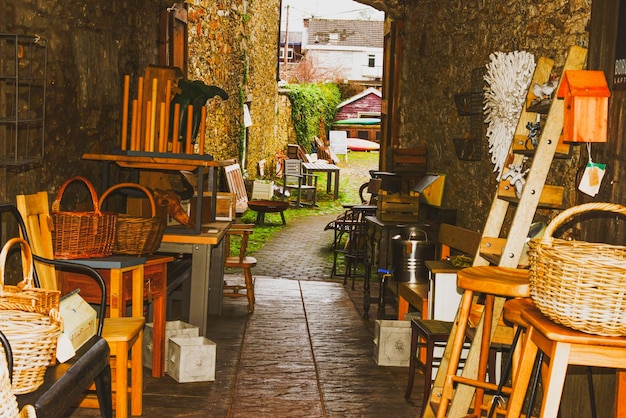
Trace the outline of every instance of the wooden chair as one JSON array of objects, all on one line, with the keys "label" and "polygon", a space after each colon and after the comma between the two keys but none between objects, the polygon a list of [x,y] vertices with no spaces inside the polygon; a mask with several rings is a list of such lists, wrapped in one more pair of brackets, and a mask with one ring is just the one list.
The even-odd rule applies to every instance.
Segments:
[{"label": "wooden chair", "polygon": [[357,273],[358,265],[365,264],[367,231],[367,226],[361,211],[353,210],[348,210],[342,222],[347,239],[344,245],[339,244],[335,249],[333,268],[336,269],[336,260],[338,254],[343,254],[345,262],[344,280],[342,284],[346,285],[348,276],[352,278],[351,288],[354,290]]},{"label": "wooden chair", "polygon": [[[227,268],[243,269],[245,284],[224,285],[224,289],[223,296],[236,298],[243,297],[247,297],[248,303],[248,309],[250,313],[254,312],[255,299],[254,292],[254,279],[252,275],[251,268],[256,266],[257,262],[256,258],[246,255],[248,238],[253,232],[254,224],[232,224],[225,236],[225,248],[226,254],[224,266]],[[232,239],[238,236],[240,240],[238,253],[231,256],[231,247]],[[242,289],[247,292],[241,293]]]},{"label": "wooden chair", "polygon": [[312,206],[316,206],[317,193],[317,176],[309,174],[305,174],[303,171],[302,162],[298,159],[287,159],[285,162],[285,166],[283,178],[285,191],[290,190],[294,190],[296,194],[295,206],[299,208],[305,205],[302,201],[302,195],[305,193],[312,196],[306,205]]},{"label": "wooden chair", "polygon": [[241,167],[237,162],[226,166],[224,166],[224,172],[230,192],[236,194],[236,199],[235,206],[237,215],[240,215],[244,213],[248,207],[248,198],[246,189],[242,174]]},{"label": "wooden chair", "polygon": [[[30,405],[38,418],[49,417],[65,417],[75,404],[79,402],[84,396],[84,392],[94,384],[98,398],[101,416],[107,418],[112,417],[111,378],[111,370],[109,364],[109,346],[102,337],[104,315],[106,296],[106,289],[104,281],[97,271],[89,267],[63,261],[46,259],[33,255],[37,265],[34,270],[34,278],[36,286],[40,284],[40,272],[42,266],[63,269],[67,269],[85,274],[97,284],[100,290],[100,301],[96,334],[81,346],[74,357],[64,363],[58,363],[48,368],[45,375],[43,384],[36,390],[30,393],[17,396],[17,402],[26,410],[25,405]],[[26,227],[16,207],[9,204],[1,204],[0,209],[0,215],[5,213],[13,216],[19,231],[26,242],[30,242]],[[6,340],[5,353],[8,358],[9,366],[7,370],[12,371],[10,348]]]},{"label": "wooden chair", "polygon": [[[115,394],[116,417],[126,417],[128,413],[128,398],[130,393],[131,415],[138,416],[142,414],[143,380],[142,341],[143,328],[145,321],[143,314],[143,270],[139,278],[140,283],[133,282],[133,317],[104,318],[102,336],[109,345],[111,358],[110,365],[116,376],[113,387]],[[51,252],[53,248],[49,226],[49,216],[48,197],[46,191],[33,195],[20,195],[16,197],[18,209],[25,220],[26,230],[31,241],[37,244],[32,248],[39,248],[46,253]],[[90,397],[80,404],[85,407],[97,407],[96,403]],[[129,370],[132,375],[129,383],[128,378]],[[130,349],[131,354],[130,361],[128,355]],[[67,262],[71,264],[78,264],[75,262]],[[55,275],[54,282],[58,281]],[[34,251],[34,255],[40,255]]]}]

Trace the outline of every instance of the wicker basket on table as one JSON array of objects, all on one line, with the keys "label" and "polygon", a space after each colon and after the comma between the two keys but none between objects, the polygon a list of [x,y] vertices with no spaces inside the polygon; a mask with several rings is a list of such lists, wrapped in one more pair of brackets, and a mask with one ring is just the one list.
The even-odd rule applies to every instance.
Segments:
[{"label": "wicker basket on table", "polygon": [[[105,257],[112,254],[115,237],[117,218],[117,214],[113,213],[100,211],[96,192],[93,186],[85,177],[76,176],[67,180],[60,188],[52,205],[51,212],[53,224],[52,234],[54,251],[54,257],[58,259],[70,259],[100,257]],[[68,185],[75,181],[83,182],[87,187],[90,193],[94,210],[80,212],[60,211],[61,200]]]},{"label": "wicker basket on table", "polygon": [[[55,363],[57,341],[62,329],[61,319],[59,312],[60,291],[33,288],[33,269],[32,254],[27,242],[20,238],[11,238],[0,251],[0,277],[2,281],[0,285],[0,329],[5,335],[10,343],[13,353],[12,390],[14,394],[28,393],[37,389],[43,382],[47,367]],[[4,285],[6,259],[11,247],[17,244],[21,245],[23,264],[23,281],[16,286]]]},{"label": "wicker basket on table", "polygon": [[162,238],[166,223],[165,219],[156,216],[156,207],[153,195],[147,188],[142,185],[134,183],[120,183],[109,188],[100,196],[100,205],[113,191],[125,188],[135,188],[141,190],[147,197],[151,206],[151,217],[141,217],[122,214],[118,214],[116,236],[113,252],[120,254],[135,255],[152,254],[159,248]]},{"label": "wicker basket on table", "polygon": [[570,328],[592,334],[607,336],[626,336],[626,247],[617,245],[566,240],[553,238],[552,235],[559,226],[573,217],[584,213],[598,211],[612,212],[626,215],[626,206],[609,203],[588,203],[567,209],[554,218],[547,226],[544,237],[531,240],[529,246],[531,297],[534,303],[542,313],[554,321]]}]

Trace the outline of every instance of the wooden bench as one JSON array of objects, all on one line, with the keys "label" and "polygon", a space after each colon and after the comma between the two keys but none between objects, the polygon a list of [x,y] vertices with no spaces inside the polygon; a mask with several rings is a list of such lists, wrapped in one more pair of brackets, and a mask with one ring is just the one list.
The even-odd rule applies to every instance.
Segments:
[{"label": "wooden bench", "polygon": [[[460,268],[454,266],[448,259],[452,255],[460,253],[473,257],[478,248],[481,237],[480,233],[452,225],[441,223],[438,235],[437,260],[429,260],[424,263],[429,271],[429,275],[432,282],[430,291],[429,284],[405,283],[399,283],[397,288],[398,304],[398,319],[402,320],[411,306],[420,311],[422,319],[434,319],[453,320],[458,304],[458,299],[448,298],[451,288],[456,295],[456,273]],[[436,312],[451,308],[450,314],[452,319],[439,317]],[[445,300],[445,305],[438,307],[434,300],[429,302],[429,298],[436,298],[438,302]]]}]

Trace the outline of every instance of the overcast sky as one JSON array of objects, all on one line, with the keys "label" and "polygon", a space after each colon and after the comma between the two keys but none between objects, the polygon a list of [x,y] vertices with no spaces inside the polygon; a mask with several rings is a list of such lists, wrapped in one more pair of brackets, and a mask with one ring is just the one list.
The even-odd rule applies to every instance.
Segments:
[{"label": "overcast sky", "polygon": [[282,0],[281,26],[281,30],[285,31],[287,14],[287,6],[290,6],[288,11],[289,19],[289,32],[302,31],[303,25],[303,19],[313,17],[327,19],[359,19],[384,20],[384,13],[366,5],[349,0]]}]

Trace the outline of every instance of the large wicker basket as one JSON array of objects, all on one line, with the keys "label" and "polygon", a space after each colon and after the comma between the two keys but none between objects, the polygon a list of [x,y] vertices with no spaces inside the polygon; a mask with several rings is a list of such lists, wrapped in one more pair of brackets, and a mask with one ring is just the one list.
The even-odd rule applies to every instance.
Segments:
[{"label": "large wicker basket", "polygon": [[[114,245],[117,219],[117,214],[108,212],[100,212],[97,195],[93,185],[85,178],[78,175],[67,180],[60,188],[52,205],[51,213],[53,222],[52,234],[55,258],[62,259],[70,259],[111,256]],[[85,212],[60,211],[61,200],[68,185],[75,181],[83,182],[89,190],[92,200],[94,210]]]},{"label": "large wicker basket", "polygon": [[0,274],[3,284],[7,254],[11,247],[18,242],[22,248],[23,264],[25,280],[14,291],[3,285],[1,291],[0,299],[10,299],[10,309],[0,309],[0,328],[10,343],[13,354],[12,387],[13,393],[18,394],[28,393],[37,389],[43,382],[47,366],[55,364],[57,341],[62,329],[60,315],[58,309],[58,292],[52,291],[56,296],[56,307],[47,308],[48,304],[42,303],[42,299],[28,291],[20,289],[23,283],[32,283],[33,262],[30,249],[26,242],[20,238],[13,238],[7,242],[0,252]]},{"label": "large wicker basket", "polygon": [[588,203],[565,210],[552,220],[546,228],[544,237],[530,240],[529,247],[531,298],[541,312],[554,321],[570,328],[592,334],[608,336],[626,336],[626,247],[623,246],[556,239],[551,236],[559,226],[576,215],[596,211],[605,211],[626,214],[626,207],[610,203]]},{"label": "large wicker basket", "polygon": [[114,191],[124,188],[136,188],[142,191],[147,197],[151,206],[151,217],[140,217],[123,214],[118,214],[116,237],[113,252],[120,254],[134,255],[151,254],[159,248],[162,238],[166,223],[165,219],[156,216],[156,207],[153,195],[147,188],[142,185],[134,183],[120,183],[109,188],[101,195],[100,204]]}]

